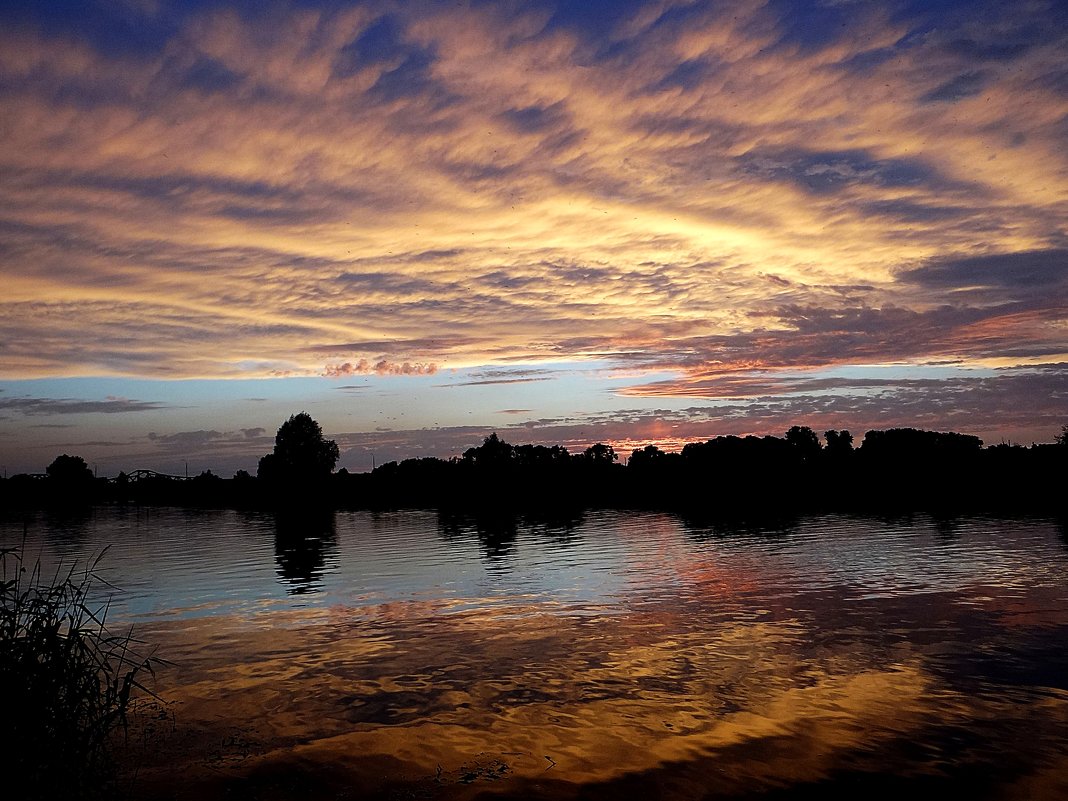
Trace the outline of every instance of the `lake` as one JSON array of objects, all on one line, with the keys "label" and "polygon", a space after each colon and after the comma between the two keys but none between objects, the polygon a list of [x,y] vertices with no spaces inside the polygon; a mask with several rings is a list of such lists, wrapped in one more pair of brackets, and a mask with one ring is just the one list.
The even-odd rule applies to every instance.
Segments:
[{"label": "lake", "polygon": [[420,511],[297,514],[140,508],[99,508],[86,512],[2,518],[0,540],[51,566],[81,563],[108,548],[100,564],[114,628],[130,626],[170,664],[158,669],[153,684],[163,703],[145,704],[123,751],[125,783],[136,798],[543,798],[547,799],[882,798],[934,792],[983,798],[1068,798],[1068,531],[1053,520],[818,517],[759,524],[701,523],[669,514],[604,511],[553,519],[477,519]]}]

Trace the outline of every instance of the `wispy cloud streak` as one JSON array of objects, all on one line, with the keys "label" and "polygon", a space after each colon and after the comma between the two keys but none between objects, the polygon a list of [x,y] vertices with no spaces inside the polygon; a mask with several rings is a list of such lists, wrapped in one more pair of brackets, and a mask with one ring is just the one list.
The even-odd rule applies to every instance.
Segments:
[{"label": "wispy cloud streak", "polygon": [[[631,397],[718,398],[764,373],[864,364],[951,362],[990,366],[1026,365],[1068,359],[1068,95],[1068,21],[1056,1],[979,2],[964,9],[908,3],[766,3],[755,0],[597,4],[564,2],[409,4],[372,2],[130,4],[76,17],[24,8],[0,10],[0,266],[0,379],[83,376],[226,379],[281,376],[390,378],[488,366],[575,363],[634,372]],[[465,383],[532,385],[539,376],[485,376]],[[533,406],[519,396],[490,408]]]},{"label": "wispy cloud streak", "polygon": [[99,401],[61,398],[14,397],[0,399],[0,412],[15,412],[28,416],[94,414],[123,414],[133,412],[142,412],[166,408],[167,404],[159,402],[133,400],[125,398],[112,397]]}]

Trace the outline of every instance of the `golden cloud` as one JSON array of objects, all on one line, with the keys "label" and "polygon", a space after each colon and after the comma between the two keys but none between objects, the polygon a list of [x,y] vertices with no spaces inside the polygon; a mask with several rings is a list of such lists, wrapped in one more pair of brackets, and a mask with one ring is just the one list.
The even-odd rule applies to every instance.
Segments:
[{"label": "golden cloud", "polygon": [[[1068,182],[1062,131],[1068,100],[1056,87],[1065,42],[1063,34],[996,51],[977,22],[917,39],[879,10],[857,10],[847,34],[822,48],[791,44],[762,4],[738,3],[724,9],[695,7],[682,19],[654,6],[606,33],[614,48],[600,50],[576,32],[552,27],[545,12],[449,6],[400,13],[371,3],[342,12],[290,10],[259,20],[230,11],[202,11],[151,56],[114,57],[70,37],[17,29],[0,34],[0,67],[5,83],[2,149],[5,296],[0,308],[4,377],[100,374],[176,377],[331,373],[308,347],[313,342],[392,341],[396,347],[353,354],[349,363],[467,366],[519,359],[537,361],[613,358],[624,341],[652,366],[674,366],[676,337],[754,337],[768,313],[793,304],[825,309],[900,307],[920,313],[958,302],[953,287],[917,287],[896,277],[935,258],[1050,249],[1068,217]],[[975,329],[960,340],[969,358],[998,356],[998,343],[982,349]],[[1063,320],[1063,295],[1030,314]],[[451,342],[411,351],[405,341]],[[894,358],[876,348],[863,359]],[[847,349],[831,361],[861,358]]]}]

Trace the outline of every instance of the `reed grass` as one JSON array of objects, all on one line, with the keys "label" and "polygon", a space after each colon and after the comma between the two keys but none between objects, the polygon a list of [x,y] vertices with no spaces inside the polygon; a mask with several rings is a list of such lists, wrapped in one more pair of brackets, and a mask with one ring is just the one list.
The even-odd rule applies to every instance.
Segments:
[{"label": "reed grass", "polygon": [[80,569],[74,565],[45,576],[39,560],[27,566],[24,547],[0,549],[0,744],[0,757],[8,767],[4,778],[15,778],[23,789],[19,798],[87,798],[107,796],[114,767],[110,749],[113,736],[126,730],[132,692],[156,695],[141,682],[161,662],[156,657],[139,653],[142,644],[132,638],[132,631],[116,634],[105,625],[111,599],[98,604],[92,600],[100,583],[110,588],[97,571],[106,550]]}]

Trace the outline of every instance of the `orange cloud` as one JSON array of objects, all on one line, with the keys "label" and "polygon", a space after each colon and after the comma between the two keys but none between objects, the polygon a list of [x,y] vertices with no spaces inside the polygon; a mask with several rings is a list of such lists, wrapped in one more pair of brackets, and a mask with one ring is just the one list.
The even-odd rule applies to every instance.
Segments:
[{"label": "orange cloud", "polygon": [[434,364],[413,363],[407,362],[397,363],[382,359],[372,363],[365,359],[361,359],[355,363],[349,362],[333,365],[326,365],[322,374],[324,376],[334,378],[364,374],[389,375],[434,375],[438,370],[438,366]]}]

